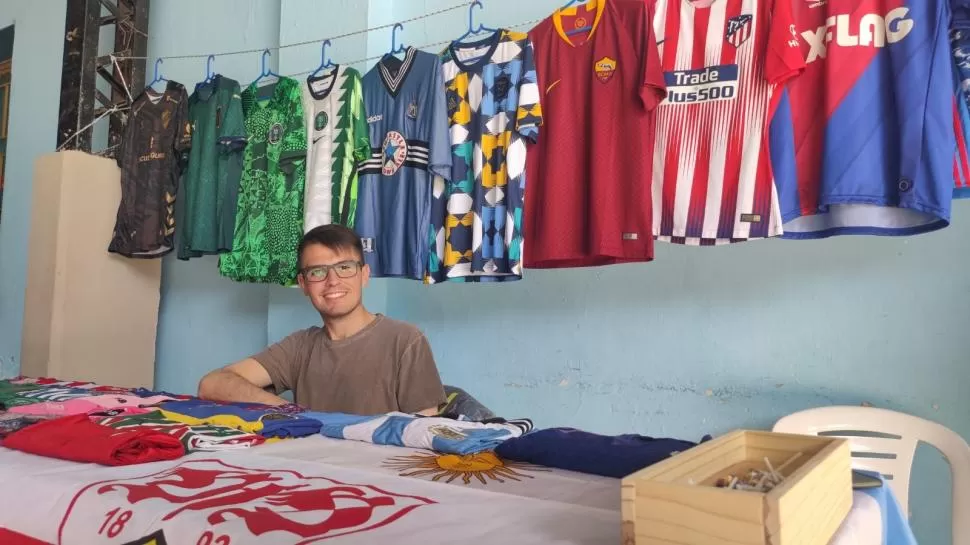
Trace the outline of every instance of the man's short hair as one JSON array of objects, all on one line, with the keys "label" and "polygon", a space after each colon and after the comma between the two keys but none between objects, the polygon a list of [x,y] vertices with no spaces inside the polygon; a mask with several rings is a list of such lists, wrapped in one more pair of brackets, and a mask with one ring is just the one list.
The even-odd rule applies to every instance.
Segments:
[{"label": "man's short hair", "polygon": [[298,247],[298,263],[301,271],[303,267],[302,257],[306,248],[314,244],[320,244],[334,251],[353,250],[362,263],[364,259],[362,242],[360,236],[352,229],[336,224],[317,226],[304,235]]}]

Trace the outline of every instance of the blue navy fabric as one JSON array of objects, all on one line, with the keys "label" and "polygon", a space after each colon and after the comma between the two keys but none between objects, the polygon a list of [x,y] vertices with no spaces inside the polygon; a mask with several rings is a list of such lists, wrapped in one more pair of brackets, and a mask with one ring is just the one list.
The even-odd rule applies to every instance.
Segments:
[{"label": "blue navy fabric", "polygon": [[570,428],[550,428],[532,432],[504,442],[496,447],[495,453],[503,459],[524,462],[556,468],[609,477],[621,478],[697,445],[693,442],[667,438],[654,438],[633,434],[606,436]]},{"label": "blue navy fabric", "polygon": [[429,261],[429,239],[432,231],[431,212],[434,176],[450,179],[452,162],[448,116],[440,60],[437,55],[407,47],[403,60],[390,55],[384,56],[362,79],[362,83],[372,156],[358,165],[359,184],[355,230],[361,236],[365,262],[369,265],[371,277],[399,277],[423,280]]}]

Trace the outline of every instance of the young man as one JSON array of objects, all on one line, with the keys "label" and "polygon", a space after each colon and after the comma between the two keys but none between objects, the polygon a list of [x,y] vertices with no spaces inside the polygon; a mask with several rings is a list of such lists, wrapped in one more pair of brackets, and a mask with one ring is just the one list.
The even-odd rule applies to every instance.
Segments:
[{"label": "young man", "polygon": [[[324,326],[298,331],[256,355],[210,373],[200,381],[198,394],[202,399],[283,405],[288,402],[275,395],[291,389],[297,404],[315,411],[370,415],[395,411],[433,415],[445,400],[445,394],[428,341],[415,326],[369,312],[362,304],[362,289],[368,284],[370,269],[364,262],[361,239],[353,230],[337,225],[324,225],[307,232],[299,246],[299,285],[323,319]],[[273,386],[275,394],[265,389]]]}]

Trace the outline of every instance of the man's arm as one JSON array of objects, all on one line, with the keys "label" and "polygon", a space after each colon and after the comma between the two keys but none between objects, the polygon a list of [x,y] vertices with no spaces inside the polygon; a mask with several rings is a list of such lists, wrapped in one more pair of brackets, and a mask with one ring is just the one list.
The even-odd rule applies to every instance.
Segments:
[{"label": "man's arm", "polygon": [[209,373],[200,381],[198,389],[198,397],[208,400],[230,402],[250,402],[276,406],[283,405],[289,402],[265,390],[272,382],[269,374],[259,362],[251,357]]}]

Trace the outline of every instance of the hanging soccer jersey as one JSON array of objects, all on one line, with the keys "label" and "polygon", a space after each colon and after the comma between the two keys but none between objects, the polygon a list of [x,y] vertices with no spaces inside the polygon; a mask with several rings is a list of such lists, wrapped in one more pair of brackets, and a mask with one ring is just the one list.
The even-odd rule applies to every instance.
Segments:
[{"label": "hanging soccer jersey", "polygon": [[778,182],[786,238],[818,238],[846,234],[911,235],[939,229],[949,225],[954,179],[955,132],[954,128],[952,62],[947,29],[950,18],[949,0],[875,2],[871,1],[829,0],[825,2],[797,2],[794,15],[800,48],[806,60],[806,71],[789,85],[790,113],[780,109],[771,126],[772,157],[777,171],[793,171],[792,181]]},{"label": "hanging soccer jersey", "polygon": [[358,184],[357,164],[370,157],[370,146],[359,71],[339,64],[332,71],[315,78],[309,78],[302,88],[302,93],[307,132],[307,177],[304,210],[304,231],[332,223],[353,227],[356,215]]},{"label": "hanging soccer jersey", "polygon": [[212,81],[201,84],[189,98],[189,119],[192,126],[193,140],[187,171],[180,188],[178,206],[180,212],[178,231],[178,258],[184,260],[204,255],[224,253],[232,250],[239,184],[243,165],[243,153],[246,143],[246,130],[244,125],[240,87],[236,81],[217,74]]},{"label": "hanging soccer jersey", "polygon": [[241,94],[248,140],[244,156],[244,170],[240,186],[232,253],[223,254],[220,259],[220,273],[237,281],[291,285],[295,282],[297,271],[297,247],[303,235],[303,206],[306,159],[306,137],[300,83],[294,79],[283,77],[276,83],[268,100],[257,98],[261,91],[253,83]]},{"label": "hanging soccer jersey", "polygon": [[557,11],[529,32],[535,51],[544,126],[536,144],[529,146],[527,157],[528,193],[525,200],[524,259],[526,268],[550,268],[599,265],[653,260],[651,177],[655,108],[665,96],[663,76],[646,2],[629,0],[598,0]]},{"label": "hanging soccer jersey", "polygon": [[535,141],[542,118],[531,43],[527,34],[500,29],[487,39],[468,44],[454,43],[441,55],[451,136],[452,166],[450,183],[435,189],[432,211],[435,253],[431,257],[427,282],[518,280],[521,276],[523,195],[526,182],[525,171],[526,141]]},{"label": "hanging soccer jersey", "polygon": [[432,196],[432,175],[450,179],[452,163],[448,132],[448,123],[440,61],[436,55],[407,47],[402,60],[388,54],[363,77],[363,88],[371,146],[371,156],[360,165],[358,208],[355,227],[362,240],[365,261],[370,267],[372,277],[401,277],[423,280],[428,265],[431,231],[430,211]]},{"label": "hanging soccer jersey", "polygon": [[805,68],[793,29],[790,0],[656,0],[656,11],[653,22],[663,66],[668,95],[658,108],[653,177],[653,233],[658,240],[695,245],[711,245],[781,235],[782,223],[767,145],[767,125],[777,100],[776,88]]},{"label": "hanging soccer jersey", "polygon": [[179,83],[170,80],[164,92],[158,93],[149,87],[132,102],[116,161],[121,169],[121,182],[122,194],[108,251],[129,257],[144,258],[156,258],[166,255],[174,248],[175,208],[179,179],[186,164],[191,143],[191,125],[188,119],[188,97],[184,87]]}]

